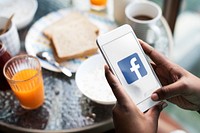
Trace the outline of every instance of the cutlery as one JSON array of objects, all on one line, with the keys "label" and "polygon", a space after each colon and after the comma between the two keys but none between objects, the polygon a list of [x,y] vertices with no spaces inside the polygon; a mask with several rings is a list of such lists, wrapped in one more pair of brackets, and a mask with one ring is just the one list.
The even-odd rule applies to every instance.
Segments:
[{"label": "cutlery", "polygon": [[5,33],[9,28],[11,24],[12,19],[14,15],[15,14],[12,14],[6,23],[6,24],[2,30],[0,34],[0,35]]},{"label": "cutlery", "polygon": [[72,72],[68,69],[66,67],[62,66],[57,62],[53,59],[52,58],[49,54],[48,52],[44,51],[40,52],[39,52],[35,55],[41,59],[45,60],[51,64],[55,66],[60,70],[62,71],[60,72],[63,72],[66,76],[71,77],[72,76]]}]

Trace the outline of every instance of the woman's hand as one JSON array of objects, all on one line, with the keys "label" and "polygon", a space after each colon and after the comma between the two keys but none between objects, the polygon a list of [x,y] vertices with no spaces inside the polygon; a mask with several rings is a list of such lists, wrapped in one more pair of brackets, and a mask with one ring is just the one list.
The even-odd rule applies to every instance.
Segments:
[{"label": "woman's hand", "polygon": [[155,50],[150,46],[144,42],[140,40],[139,41],[146,54],[151,58],[153,62],[152,65],[155,71],[163,86],[163,87],[159,89],[152,94],[151,98],[156,101],[163,100],[167,100],[175,104],[184,109],[193,110],[197,111],[200,110],[200,79],[192,74],[181,67],[171,62],[171,61]]},{"label": "woman's hand", "polygon": [[105,67],[105,74],[108,82],[117,100],[116,104],[113,109],[113,119],[116,132],[117,133],[146,133],[144,132],[152,133],[156,133],[157,131],[158,124],[158,120],[160,113],[163,108],[167,106],[168,105],[164,102],[162,102],[148,110],[146,113],[143,113],[139,110],[131,99],[125,91],[121,84],[119,83],[117,79],[109,69],[107,65]]}]

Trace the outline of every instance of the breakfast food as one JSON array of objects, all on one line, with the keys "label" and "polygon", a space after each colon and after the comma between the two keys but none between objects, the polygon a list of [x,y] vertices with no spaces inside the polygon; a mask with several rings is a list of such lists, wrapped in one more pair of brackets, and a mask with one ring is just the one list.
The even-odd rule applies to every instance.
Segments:
[{"label": "breakfast food", "polygon": [[96,38],[98,34],[98,27],[89,21],[88,18],[76,12],[72,13],[71,13],[59,20],[45,28],[43,32],[45,36],[47,36],[52,42],[55,52],[55,56],[56,60],[60,62],[63,61],[76,58],[87,56],[93,54],[97,52]]}]

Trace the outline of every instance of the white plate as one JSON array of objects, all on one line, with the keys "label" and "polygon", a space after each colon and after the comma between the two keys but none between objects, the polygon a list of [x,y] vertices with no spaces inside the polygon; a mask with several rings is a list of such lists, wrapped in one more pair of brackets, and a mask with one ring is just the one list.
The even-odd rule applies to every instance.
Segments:
[{"label": "white plate", "polygon": [[0,0],[0,16],[3,16],[8,18],[14,13],[13,21],[16,25],[18,30],[19,29],[24,28],[26,26],[31,22],[35,14],[38,7],[38,5],[37,0]]},{"label": "white plate", "polygon": [[105,77],[104,70],[104,65],[106,64],[103,58],[100,54],[98,54],[90,57],[82,63],[76,73],[75,78],[77,85],[80,90],[85,96],[98,103],[103,104],[107,104],[107,105],[111,104],[115,104],[116,100],[116,99]]},{"label": "white plate", "polygon": [[[25,41],[25,46],[27,53],[31,55],[36,56],[36,53],[42,51],[48,51],[51,55],[53,58],[53,51],[51,47],[50,42],[43,34],[42,32],[44,28],[63,17],[64,16],[69,13],[75,10],[71,9],[64,9],[53,12],[45,16],[40,19],[32,26],[27,34]],[[95,24],[99,28],[100,32],[100,34],[103,33],[107,32],[117,27],[117,25],[112,21],[106,18],[101,17],[91,13],[86,12],[82,13],[82,14],[87,16],[91,22]],[[61,65],[62,65],[70,69],[71,69],[71,71],[75,72],[82,61],[86,59],[84,58],[81,58],[68,61],[61,63]],[[55,67],[44,61],[40,60],[41,62],[42,67],[52,71],[59,72],[61,71]]]}]

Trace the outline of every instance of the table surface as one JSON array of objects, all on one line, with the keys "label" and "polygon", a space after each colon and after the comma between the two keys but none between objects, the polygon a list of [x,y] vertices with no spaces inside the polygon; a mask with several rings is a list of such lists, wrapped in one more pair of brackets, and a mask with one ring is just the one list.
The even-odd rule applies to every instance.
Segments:
[{"label": "table surface", "polygon": [[[67,132],[103,132],[109,130],[113,128],[111,113],[113,105],[102,105],[94,102],[90,100],[81,93],[78,88],[75,81],[75,73],[70,79],[61,73],[54,72],[43,69],[43,75],[45,90],[45,101],[43,106],[35,110],[28,111],[20,107],[19,103],[13,94],[10,90],[4,91],[0,91],[0,128],[6,132]],[[32,23],[24,29],[19,31],[21,43],[21,51],[25,53],[24,41],[27,33],[32,24],[45,15],[53,11],[56,11],[63,8],[68,8],[72,6],[76,8],[80,8],[80,4],[76,5],[81,0],[74,0],[73,3],[68,0],[58,0],[54,1],[44,0],[38,0],[38,9]],[[158,24],[162,29],[162,34],[161,40],[157,41],[155,44],[156,49],[168,56],[170,55],[171,42],[171,35],[169,32],[164,19],[162,18]],[[108,10],[101,13],[96,14],[112,19],[112,16],[109,16],[110,12]],[[79,10],[87,10],[90,12],[89,8],[82,8]],[[162,46],[158,45],[162,43]]]}]

